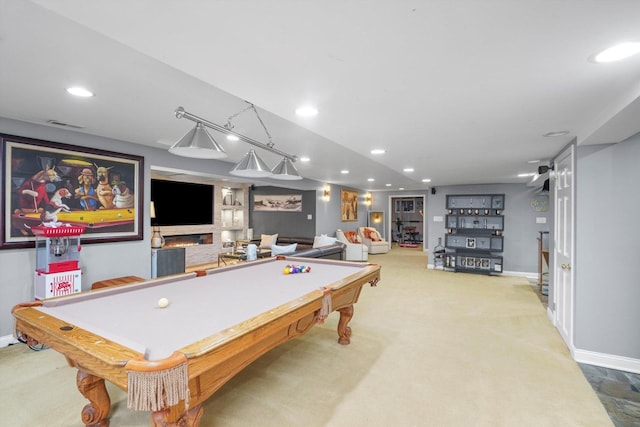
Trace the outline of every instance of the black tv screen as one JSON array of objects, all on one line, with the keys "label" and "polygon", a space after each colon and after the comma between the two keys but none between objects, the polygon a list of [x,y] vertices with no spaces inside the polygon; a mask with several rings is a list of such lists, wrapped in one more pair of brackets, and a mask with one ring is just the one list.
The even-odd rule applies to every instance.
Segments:
[{"label": "black tv screen", "polygon": [[154,204],[156,218],[151,218],[151,224],[158,226],[195,225],[208,225],[213,224],[214,186],[211,185],[160,180],[151,179],[151,200]]}]

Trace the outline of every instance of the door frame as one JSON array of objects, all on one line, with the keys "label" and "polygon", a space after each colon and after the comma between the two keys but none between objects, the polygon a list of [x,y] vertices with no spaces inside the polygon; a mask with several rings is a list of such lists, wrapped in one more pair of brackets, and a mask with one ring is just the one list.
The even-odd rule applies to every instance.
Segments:
[{"label": "door frame", "polygon": [[[577,161],[576,154],[576,139],[564,147],[553,159],[555,167],[555,176],[553,180],[553,197],[554,219],[552,262],[553,273],[549,291],[551,298],[548,305],[549,315],[554,325],[565,342],[572,355],[575,349],[574,345],[575,325],[575,292],[576,284],[575,279],[576,275],[574,270],[576,253],[576,238],[575,234],[576,206]],[[570,230],[563,230],[558,205],[558,183],[559,175],[558,160],[569,157],[571,180],[570,200],[568,200],[570,211],[567,221],[570,225]],[[565,240],[571,245],[568,261],[569,270],[563,269],[564,273],[558,271],[563,266],[558,260],[558,237],[565,232],[571,233]],[[561,290],[559,274],[569,274],[569,287]],[[568,322],[563,321],[563,316]]]},{"label": "door frame", "polygon": [[423,251],[428,251],[427,221],[425,220],[425,216],[427,209],[426,202],[427,204],[426,195],[424,194],[392,194],[388,196],[388,212],[386,224],[387,224],[387,230],[389,230],[389,236],[386,237],[389,243],[389,248],[391,248],[393,243],[393,237],[394,227],[393,216],[394,212],[393,199],[400,198],[422,198],[423,204],[423,222],[422,220]]}]

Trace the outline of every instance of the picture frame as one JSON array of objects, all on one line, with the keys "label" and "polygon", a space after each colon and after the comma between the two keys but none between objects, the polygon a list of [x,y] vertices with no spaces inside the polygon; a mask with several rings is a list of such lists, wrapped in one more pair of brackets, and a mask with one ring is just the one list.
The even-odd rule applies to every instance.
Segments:
[{"label": "picture frame", "polygon": [[466,238],[466,248],[473,249],[477,248],[476,247],[476,239],[474,238]]},{"label": "picture frame", "polygon": [[415,204],[414,199],[406,199],[402,200],[402,208],[404,213],[414,213],[415,211]]},{"label": "picture frame", "polygon": [[341,222],[349,222],[358,220],[358,200],[359,196],[357,191],[342,189],[341,192]]},{"label": "picture frame", "polygon": [[55,142],[10,135],[0,134],[0,148],[3,164],[1,206],[0,213],[3,225],[0,230],[0,249],[8,249],[35,246],[35,237],[30,227],[44,224],[58,226],[65,224],[85,227],[81,240],[83,244],[143,240],[143,187],[144,157],[137,156]]},{"label": "picture frame", "polygon": [[254,197],[253,210],[256,212],[302,212],[302,194],[280,195],[267,195],[255,194]]}]

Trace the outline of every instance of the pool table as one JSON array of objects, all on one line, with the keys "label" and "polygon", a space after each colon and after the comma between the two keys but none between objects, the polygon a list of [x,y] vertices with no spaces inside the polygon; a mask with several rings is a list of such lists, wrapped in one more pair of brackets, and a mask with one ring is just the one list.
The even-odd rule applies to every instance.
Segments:
[{"label": "pool table", "polygon": [[[77,388],[89,401],[82,411],[82,421],[88,426],[109,426],[110,400],[104,381],[109,381],[126,391],[130,409],[151,411],[151,426],[198,426],[202,413],[202,403],[247,365],[271,349],[304,333],[334,310],[339,312],[338,343],[345,345],[350,343],[351,330],[348,325],[362,288],[367,283],[375,287],[380,277],[380,266],[375,264],[280,256],[227,267],[90,291],[68,296],[17,305],[13,311],[18,332],[63,354],[70,365],[77,368]],[[310,266],[307,273],[284,274],[285,267],[291,264]],[[167,298],[170,304],[163,309],[158,306],[160,298]]]}]

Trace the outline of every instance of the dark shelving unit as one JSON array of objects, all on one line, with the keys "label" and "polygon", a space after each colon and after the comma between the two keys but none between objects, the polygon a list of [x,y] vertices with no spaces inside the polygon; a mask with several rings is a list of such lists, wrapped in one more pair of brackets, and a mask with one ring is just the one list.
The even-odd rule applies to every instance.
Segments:
[{"label": "dark shelving unit", "polygon": [[446,195],[446,207],[447,213],[445,223],[446,227],[445,244],[445,268],[450,271],[489,274],[502,273],[503,265],[504,238],[503,240],[505,198],[505,194],[481,194],[477,195]]}]

